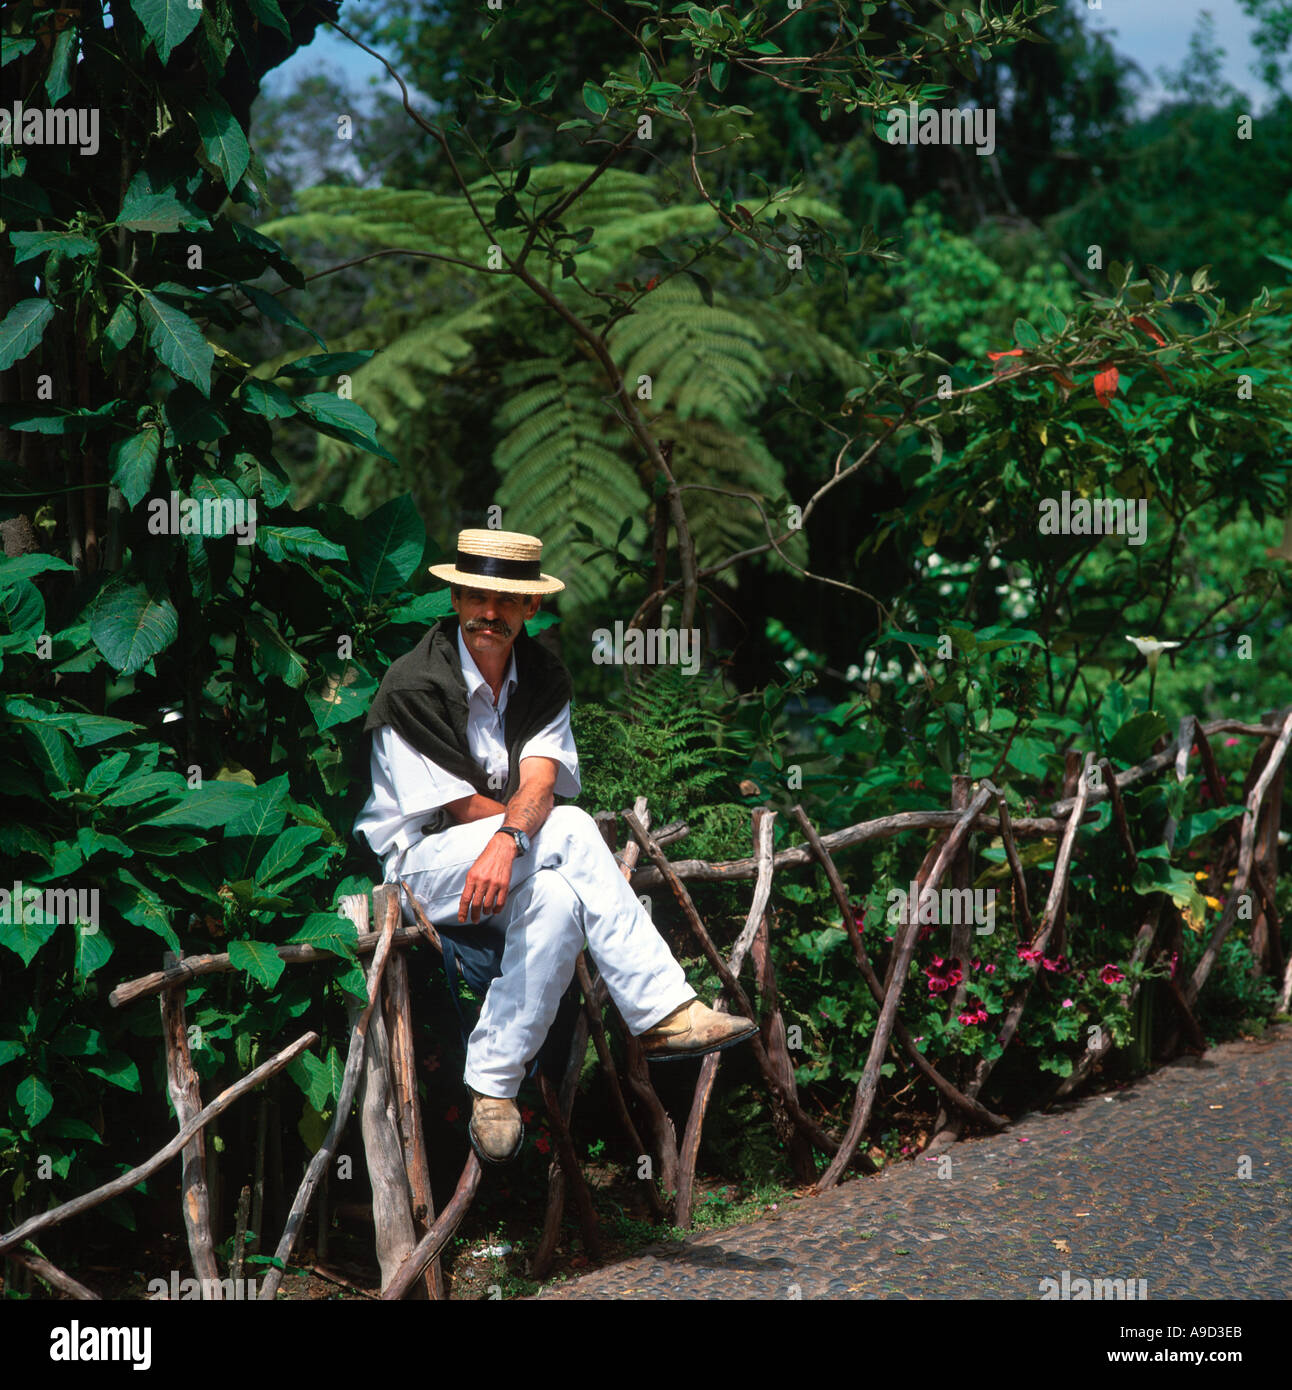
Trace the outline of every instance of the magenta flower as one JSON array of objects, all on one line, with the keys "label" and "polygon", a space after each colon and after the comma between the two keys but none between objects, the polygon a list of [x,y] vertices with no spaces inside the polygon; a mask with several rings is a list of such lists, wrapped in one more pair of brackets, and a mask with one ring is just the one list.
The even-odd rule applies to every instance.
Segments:
[{"label": "magenta flower", "polygon": [[1067,1008],[1074,1007],[1074,1001],[1070,998],[1062,1001],[1062,1007]]},{"label": "magenta flower", "polygon": [[1100,973],[1100,978],[1103,983],[1110,985],[1121,981],[1125,978],[1123,972],[1114,964],[1105,964]]},{"label": "magenta flower", "polygon": [[989,963],[984,967],[984,973],[988,975],[993,975],[996,970],[996,965],[993,963]]},{"label": "magenta flower", "polygon": [[1064,955],[1060,954],[1056,959],[1052,960],[1042,957],[1042,964],[1045,970],[1054,973],[1068,973],[1071,968]]},{"label": "magenta flower", "polygon": [[924,969],[929,981],[929,993],[941,993],[960,984],[964,978],[957,957],[945,961],[941,958],[934,957],[930,965]]},{"label": "magenta flower", "polygon": [[969,1010],[958,1015],[959,1022],[965,1026],[975,1026],[988,1021],[988,1014],[981,1002],[975,999],[970,999]]},{"label": "magenta flower", "polygon": [[1017,953],[1018,959],[1027,962],[1035,962],[1042,959],[1042,953],[1038,950],[1033,949],[1029,947],[1019,947]]}]

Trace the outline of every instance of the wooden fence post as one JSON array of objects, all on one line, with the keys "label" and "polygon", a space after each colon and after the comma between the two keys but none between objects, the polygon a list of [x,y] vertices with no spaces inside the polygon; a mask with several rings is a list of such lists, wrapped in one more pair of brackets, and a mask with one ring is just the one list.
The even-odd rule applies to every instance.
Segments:
[{"label": "wooden fence post", "polygon": [[[182,1150],[181,1201],[187,1237],[194,1270],[203,1299],[220,1300],[222,1293],[219,1270],[214,1251],[206,1176],[203,1133],[198,1132]],[[161,993],[160,1006],[167,1067],[167,1083],[178,1126],[181,1130],[202,1108],[199,1081],[191,1060],[185,1019],[184,986],[174,986]],[[179,960],[175,952],[164,953],[163,969],[174,965]]]}]

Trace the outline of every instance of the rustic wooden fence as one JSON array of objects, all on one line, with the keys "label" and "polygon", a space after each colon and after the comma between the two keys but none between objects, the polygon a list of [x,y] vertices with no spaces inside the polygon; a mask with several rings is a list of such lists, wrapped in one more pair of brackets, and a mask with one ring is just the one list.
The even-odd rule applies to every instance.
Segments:
[{"label": "rustic wooden fence", "polygon": [[[1043,816],[1011,818],[1002,791],[987,780],[953,779],[951,810],[899,812],[821,836],[799,806],[793,813],[806,843],[773,853],[773,810],[752,812],[753,856],[729,863],[669,862],[663,847],[686,831],[672,826],[652,837],[644,798],[621,816],[632,837],[616,857],[635,890],[668,887],[701,951],[723,982],[718,1008],[735,1007],[761,1023],[751,1046],[770,1099],[772,1121],[798,1177],[820,1192],[834,1186],[851,1165],[874,1169],[860,1146],[871,1118],[884,1057],[891,1044],[939,1093],[941,1107],[927,1151],[941,1151],[970,1124],[998,1131],[1010,1122],[978,1099],[995,1063],[980,1057],[967,1077],[947,1077],[922,1054],[897,1014],[920,933],[918,904],[948,876],[957,888],[970,882],[969,835],[997,831],[1010,869],[1013,922],[1036,953],[1061,949],[1067,930],[1066,901],[1079,832],[1107,797],[1128,876],[1138,862],[1121,792],[1170,768],[1181,783],[1196,752],[1214,807],[1227,801],[1208,738],[1222,732],[1260,739],[1244,783],[1242,820],[1221,824],[1206,893],[1216,895],[1233,872],[1225,904],[1190,979],[1168,982],[1178,1026],[1196,1048],[1206,1045],[1193,1009],[1244,903],[1252,906],[1253,969],[1281,980],[1280,1009],[1292,1000],[1292,960],[1283,961],[1276,899],[1279,821],[1292,718],[1291,708],[1264,713],[1261,724],[1181,718],[1176,737],[1139,765],[1118,773],[1092,754],[1068,753],[1063,797]],[[415,1078],[411,1006],[403,950],[423,941],[440,950],[439,935],[405,887],[390,885],[359,895],[341,904],[358,928],[357,952],[368,958],[366,1003],[352,1007],[345,1069],[332,1124],[306,1169],[258,1297],[273,1300],[357,1097],[370,1181],[383,1299],[444,1297],[439,1256],[475,1197],[483,1172],[472,1151],[448,1203],[436,1217]],[[578,1079],[590,1040],[597,1050],[616,1116],[633,1153],[651,1156],[659,1180],[642,1183],[654,1213],[687,1228],[692,1222],[697,1154],[722,1055],[703,1058],[682,1140],[654,1089],[641,1046],[624,1028],[593,965],[581,954],[575,976],[583,999],[561,1084],[539,1083],[555,1143],[544,1226],[531,1268],[541,1278],[554,1257],[567,1199],[572,1198],[587,1253],[600,1256],[597,1220],[569,1132]],[[815,865],[823,869],[859,970],[880,1011],[845,1133],[834,1135],[800,1106],[769,946],[768,906],[774,871]],[[0,1238],[0,1252],[69,1297],[94,1299],[98,1296],[34,1251],[20,1248],[33,1236],[132,1188],[181,1154],[183,1212],[193,1264],[204,1298],[221,1296],[204,1166],[203,1128],[319,1040],[309,1031],[203,1105],[188,1049],[182,989],[195,976],[235,969],[227,954],[170,958],[161,970],[121,985],[109,997],[114,1007],[159,994],[170,1092],[179,1132],[148,1160],[100,1188],[28,1219]],[[915,876],[917,895],[906,903],[882,980],[870,961],[833,853],[879,838],[931,830],[938,833]],[[684,881],[755,883],[747,918],[725,957],[712,940]],[[1039,920],[1034,920],[1018,840],[1056,837],[1055,866]],[[1151,894],[1132,949],[1132,962],[1145,962],[1161,936],[1167,903],[1171,938],[1179,950],[1181,917],[1166,893]],[[1004,1050],[1017,1031],[1039,964],[1036,959],[995,1035]],[[1113,1044],[1107,1030],[1054,1093],[1060,1099],[1084,1081]],[[287,964],[336,959],[318,948],[290,944],[277,950]],[[623,1041],[624,1071],[621,1077],[605,1029],[606,1007]],[[953,924],[950,955],[967,958],[971,924]],[[234,1262],[240,1261],[252,1194],[243,1189]],[[761,1008],[757,1011],[738,978],[751,956]],[[1172,816],[1162,837],[1169,856],[1179,824]],[[626,1094],[633,1094],[648,1128],[642,1136]],[[612,849],[616,817],[598,817]],[[416,925],[401,927],[401,897]],[[963,980],[951,1002],[959,1008],[966,988]],[[815,1153],[828,1159],[818,1176]]]}]

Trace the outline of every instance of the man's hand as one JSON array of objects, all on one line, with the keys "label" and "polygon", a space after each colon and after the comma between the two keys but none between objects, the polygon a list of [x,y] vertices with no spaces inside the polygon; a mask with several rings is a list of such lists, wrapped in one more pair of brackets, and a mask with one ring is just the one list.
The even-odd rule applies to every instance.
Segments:
[{"label": "man's hand", "polygon": [[463,924],[469,919],[473,924],[502,910],[508,896],[512,866],[517,853],[517,846],[511,836],[495,833],[468,872],[459,906],[458,921]]}]

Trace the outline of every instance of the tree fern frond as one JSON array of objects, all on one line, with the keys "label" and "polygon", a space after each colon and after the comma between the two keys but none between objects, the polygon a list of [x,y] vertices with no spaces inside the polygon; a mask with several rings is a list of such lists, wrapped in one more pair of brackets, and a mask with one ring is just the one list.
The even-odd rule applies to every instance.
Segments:
[{"label": "tree fern frond", "polygon": [[648,295],[635,313],[618,322],[609,336],[611,350],[631,386],[644,374],[652,378],[652,405],[670,410],[681,420],[700,414],[736,427],[761,400],[769,372],[762,354],[762,335],[751,320],[729,309],[705,306],[696,285],[671,282]]}]

